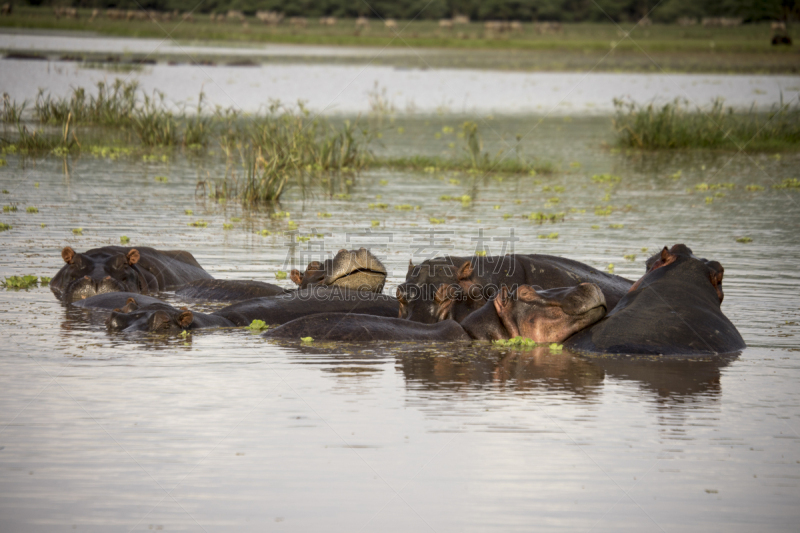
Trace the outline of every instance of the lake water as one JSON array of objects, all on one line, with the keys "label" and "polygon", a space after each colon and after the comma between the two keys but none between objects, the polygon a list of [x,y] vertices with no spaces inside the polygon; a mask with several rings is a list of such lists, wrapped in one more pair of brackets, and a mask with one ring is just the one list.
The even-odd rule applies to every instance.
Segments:
[{"label": "lake water", "polygon": [[[796,531],[800,510],[800,355],[799,192],[770,186],[798,176],[799,155],[704,153],[626,155],[603,147],[614,140],[608,117],[482,118],[479,122],[489,150],[503,149],[517,134],[525,136],[522,155],[553,162],[560,170],[552,175],[511,177],[373,170],[336,181],[331,191],[290,189],[281,205],[303,233],[325,236],[289,247],[286,220],[195,194],[197,181],[225,174],[219,154],[146,163],[139,158],[22,158],[9,153],[0,172],[1,203],[19,207],[0,216],[13,230],[1,232],[0,277],[28,274],[53,276],[61,266],[60,249],[68,244],[79,251],[129,238],[132,245],[189,250],[214,277],[274,280],[275,272],[305,263],[321,250],[370,246],[389,268],[388,294],[403,280],[410,257],[416,263],[432,253],[470,254],[478,237],[518,237],[515,252],[560,254],[633,279],[643,274],[643,259],[663,246],[681,242],[725,266],[725,311],[749,346],[736,357],[698,361],[598,357],[433,345],[379,344],[312,347],[271,343],[244,330],[196,332],[187,339],[108,334],[104,327],[62,307],[47,288],[0,290],[0,525],[1,531],[321,531]],[[454,118],[445,116],[387,118],[380,154],[452,153]],[[526,219],[533,211],[565,212],[565,222],[540,225]],[[610,192],[590,179],[606,171],[623,178]],[[469,205],[439,200],[440,196],[471,195]],[[734,189],[695,190],[701,184],[733,183]],[[83,81],[92,72],[57,64]],[[618,207],[609,217],[594,214],[598,205]],[[1,69],[22,68],[23,61],[0,61]],[[1,90],[24,82],[4,75]],[[43,74],[46,62],[36,62],[31,79]],[[486,242],[490,253],[501,253],[499,240]],[[197,218],[209,222],[205,229],[187,226]],[[745,191],[755,183],[765,191]]]}]

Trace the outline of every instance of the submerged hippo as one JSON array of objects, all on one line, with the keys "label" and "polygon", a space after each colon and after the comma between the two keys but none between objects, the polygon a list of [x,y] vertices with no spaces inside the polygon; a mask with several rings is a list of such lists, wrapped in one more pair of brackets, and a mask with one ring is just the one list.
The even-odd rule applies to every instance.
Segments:
[{"label": "submerged hippo", "polygon": [[[183,311],[187,309],[178,309],[163,302],[142,307],[132,307],[127,311],[137,311],[135,316],[127,317],[125,308],[114,313],[107,324],[111,330],[178,332],[182,330],[210,327],[241,327],[250,325],[254,320],[260,320],[269,325],[282,324],[307,315],[332,312],[375,315],[385,317],[396,317],[399,309],[397,301],[391,297],[384,295],[338,287],[312,287],[307,289],[294,291],[283,296],[257,298],[233,304],[211,313],[190,312],[187,316]],[[150,315],[161,311],[159,321],[152,322]],[[170,326],[162,324],[165,316],[170,320]],[[156,326],[162,329],[151,329]]]},{"label": "submerged hippo", "polygon": [[266,338],[295,339],[310,337],[319,341],[412,341],[503,340],[522,336],[537,342],[560,342],[582,329],[600,320],[606,313],[605,299],[600,289],[594,284],[584,283],[579,286],[546,290],[538,290],[528,285],[519,286],[513,294],[505,287],[501,287],[497,295],[463,320],[460,324],[452,320],[445,320],[432,324],[415,323],[404,319],[361,315],[347,315],[339,313],[326,313],[304,317],[287,323],[264,334]]},{"label": "submerged hippo", "polygon": [[128,292],[108,292],[72,302],[73,306],[89,309],[113,310],[126,308],[131,302],[140,307],[152,304],[162,304],[164,302],[157,298],[145,295]]},{"label": "submerged hippo", "polygon": [[[340,250],[335,257],[322,263],[313,260],[303,273],[296,269],[291,271],[291,279],[302,289],[314,286],[336,286],[381,293],[387,275],[385,266],[369,251],[361,247],[359,250]],[[282,295],[291,291],[277,285],[260,281],[204,279],[190,282],[177,290],[175,294],[183,298],[220,301],[238,301],[256,298]]]},{"label": "submerged hippo", "polygon": [[192,280],[211,278],[190,253],[183,251],[161,251],[146,247],[131,248],[127,247],[108,246],[90,250],[84,253],[77,253],[70,247],[65,247],[61,254],[66,264],[53,278],[50,283],[50,288],[58,299],[66,303],[104,293],[120,291],[144,294],[166,290],[171,290]]},{"label": "submerged hippo", "polygon": [[464,316],[478,309],[496,293],[501,286],[513,287],[525,284],[544,288],[573,287],[583,283],[594,283],[603,292],[608,308],[613,308],[628,291],[634,282],[622,277],[605,273],[577,261],[548,255],[532,254],[526,255],[513,254],[503,256],[467,257],[447,256],[426,261],[416,266],[410,264],[405,283],[398,286],[397,295],[401,310],[399,316],[417,322],[434,323],[444,317],[437,295],[442,286],[452,286],[461,289],[461,310]]},{"label": "submerged hippo", "polygon": [[724,269],[718,262],[699,259],[684,245],[676,245],[669,249],[665,248],[648,261],[648,272],[631,287],[630,291],[608,315],[605,319],[565,341],[565,348],[575,351],[597,353],[675,355],[700,355],[732,353],[745,348],[745,343],[735,327],[722,312],[720,306],[723,296],[721,287]]}]

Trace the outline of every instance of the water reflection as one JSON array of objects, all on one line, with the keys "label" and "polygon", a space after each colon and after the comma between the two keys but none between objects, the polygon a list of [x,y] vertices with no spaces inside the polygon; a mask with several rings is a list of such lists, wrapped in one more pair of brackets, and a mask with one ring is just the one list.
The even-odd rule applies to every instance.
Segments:
[{"label": "water reflection", "polygon": [[290,353],[303,354],[298,363],[322,366],[324,371],[347,377],[365,372],[375,372],[380,369],[374,367],[394,357],[396,370],[401,373],[407,384],[417,390],[454,392],[483,390],[565,392],[578,402],[594,403],[609,380],[634,383],[659,405],[667,406],[687,404],[698,398],[717,400],[722,394],[721,381],[722,369],[737,359],[739,354],[695,359],[669,357],[615,356],[591,357],[569,352],[553,353],[546,346],[523,351],[497,349],[488,345],[464,344],[434,344],[423,346],[413,343],[384,343],[379,347],[354,344],[298,345],[285,345]]}]

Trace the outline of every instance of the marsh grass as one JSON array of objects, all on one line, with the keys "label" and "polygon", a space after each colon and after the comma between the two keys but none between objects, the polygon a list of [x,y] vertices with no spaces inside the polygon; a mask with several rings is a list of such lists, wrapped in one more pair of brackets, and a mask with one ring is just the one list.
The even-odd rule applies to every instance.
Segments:
[{"label": "marsh grass", "polygon": [[620,146],[649,150],[676,149],[713,149],[762,151],[767,150],[796,149],[800,144],[800,103],[784,105],[782,97],[780,105],[768,113],[757,112],[752,109],[746,113],[738,113],[718,99],[707,110],[690,108],[687,101],[678,99],[662,106],[649,105],[643,106],[630,102],[615,100],[616,113],[613,122]]},{"label": "marsh grass", "polygon": [[18,104],[10,99],[9,93],[3,93],[3,104],[2,111],[0,115],[0,121],[7,123],[11,123],[16,124],[20,122],[23,113],[27,104],[24,101],[22,104]]}]

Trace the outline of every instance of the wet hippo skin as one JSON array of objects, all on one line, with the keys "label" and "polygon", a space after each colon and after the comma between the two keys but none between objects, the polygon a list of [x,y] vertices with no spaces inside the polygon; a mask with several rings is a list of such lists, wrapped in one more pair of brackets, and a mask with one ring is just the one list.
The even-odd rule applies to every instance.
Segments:
[{"label": "wet hippo skin", "polygon": [[685,245],[677,245],[668,250],[666,246],[654,261],[648,261],[649,271],[633,286],[631,290],[603,320],[567,340],[563,346],[573,351],[592,353],[674,355],[700,355],[733,353],[747,347],[738,330],[721,311],[723,268],[719,263],[696,258]]}]

